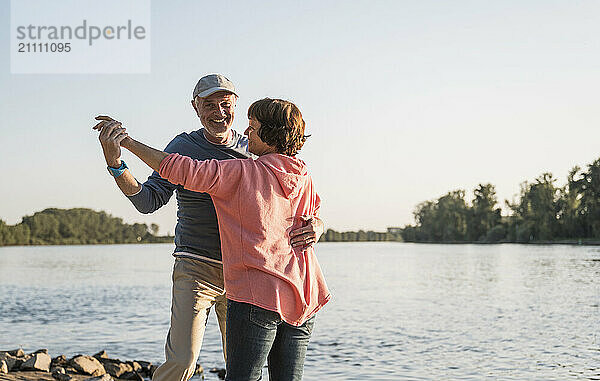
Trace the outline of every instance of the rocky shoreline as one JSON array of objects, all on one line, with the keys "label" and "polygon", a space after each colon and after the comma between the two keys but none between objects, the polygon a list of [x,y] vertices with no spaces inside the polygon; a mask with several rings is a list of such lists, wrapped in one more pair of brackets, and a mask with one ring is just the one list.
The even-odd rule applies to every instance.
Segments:
[{"label": "rocky shoreline", "polygon": [[[92,356],[84,355],[76,355],[69,359],[63,355],[51,358],[46,348],[27,354],[21,349],[7,351],[0,351],[0,381],[31,381],[35,380],[64,381],[105,381],[128,380],[143,381],[150,380],[158,365],[147,361],[136,360],[132,361],[124,361],[110,358],[104,350],[97,353]],[[216,373],[219,379],[224,379],[225,369],[213,368],[208,372]],[[200,379],[204,379],[204,368],[197,363],[195,374],[200,374]]]}]

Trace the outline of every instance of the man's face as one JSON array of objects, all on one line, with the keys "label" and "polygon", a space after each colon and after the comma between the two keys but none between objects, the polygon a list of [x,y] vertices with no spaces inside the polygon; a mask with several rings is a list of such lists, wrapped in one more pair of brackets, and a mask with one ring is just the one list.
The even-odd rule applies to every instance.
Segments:
[{"label": "man's face", "polygon": [[202,124],[210,135],[217,137],[226,134],[231,127],[234,119],[234,112],[236,97],[234,94],[224,91],[220,91],[204,98],[197,97],[193,102],[197,114]]}]

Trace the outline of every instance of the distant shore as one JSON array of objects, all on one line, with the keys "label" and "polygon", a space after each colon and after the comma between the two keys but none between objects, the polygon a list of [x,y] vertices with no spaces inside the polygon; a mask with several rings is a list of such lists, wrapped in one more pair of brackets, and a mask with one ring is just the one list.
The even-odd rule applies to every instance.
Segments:
[{"label": "distant shore", "polygon": [[[508,244],[525,245],[563,245],[586,246],[600,246],[600,240],[567,240],[545,241],[513,242],[487,242],[475,241],[471,242],[467,241],[454,241],[440,242],[436,241],[428,242],[414,242],[365,240],[367,241],[324,241],[322,240],[318,243],[371,243],[380,242],[420,244],[453,245],[483,245],[487,246],[494,245],[504,245]],[[173,243],[174,237],[165,237],[165,241],[141,242],[115,243],[91,243],[87,244],[77,243],[74,244],[68,243],[36,244],[16,245],[0,245],[0,247],[29,247],[52,246],[77,246],[100,245],[126,245],[149,244],[156,244]]]},{"label": "distant shore", "polygon": [[[108,242],[82,243],[59,243],[61,242],[55,243],[31,244],[0,244],[0,248],[3,247],[28,247],[51,246],[78,246],[101,245],[127,245],[150,244],[157,244],[174,243],[174,237],[165,237],[164,241],[159,239],[150,241],[130,242],[124,242],[120,243]],[[161,236],[156,238],[162,238]]]},{"label": "distant shore", "polygon": [[474,245],[472,244],[481,245],[503,245],[507,244],[530,245],[565,245],[588,246],[600,246],[600,241],[596,240],[557,240],[555,241],[540,241],[518,242],[479,242],[481,241],[466,242],[462,241],[458,242],[454,241],[444,242],[404,242],[404,243],[427,244],[440,244],[463,245],[467,244]]}]

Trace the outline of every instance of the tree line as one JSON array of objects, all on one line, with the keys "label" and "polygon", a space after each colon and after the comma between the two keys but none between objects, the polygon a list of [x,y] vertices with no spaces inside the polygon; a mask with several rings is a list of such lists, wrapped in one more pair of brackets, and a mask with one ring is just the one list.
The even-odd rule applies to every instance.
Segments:
[{"label": "tree line", "polygon": [[550,172],[544,173],[531,182],[524,181],[520,187],[520,192],[515,201],[504,200],[508,213],[503,215],[496,196],[495,187],[491,184],[479,184],[473,193],[473,198],[469,204],[465,199],[465,191],[461,189],[449,192],[436,200],[425,201],[416,206],[414,213],[415,224],[402,228],[402,240],[409,242],[516,242],[520,243],[554,241],[600,241],[600,158],[583,169],[577,166],[570,171],[563,186],[557,186],[557,180]]},{"label": "tree line", "polygon": [[320,238],[319,242],[356,242],[379,241],[402,241],[402,237],[400,233],[389,232],[362,231],[364,230],[354,231],[339,232],[332,229],[327,229],[325,233]]},{"label": "tree line", "polygon": [[114,217],[102,211],[98,212],[90,209],[83,208],[65,209],[50,208],[22,218],[22,222],[15,225],[8,225],[0,219],[0,246],[13,245],[44,245],[67,244],[110,244],[172,242],[173,237],[161,237],[157,235],[159,228],[156,224],[147,225],[138,223],[130,224],[123,223],[121,218]]},{"label": "tree line", "polygon": [[[120,218],[114,217],[102,211],[98,212],[90,209],[82,208],[66,209],[50,208],[22,218],[22,222],[15,225],[7,225],[4,220],[0,220],[0,246],[15,245],[53,245],[84,244],[115,244],[173,242],[173,236],[158,236],[159,225],[154,224],[148,225],[139,223],[127,224]],[[339,232],[329,229],[322,236],[320,241],[331,242],[380,241],[401,241],[402,237],[398,233],[366,231],[361,230],[357,231]]]}]

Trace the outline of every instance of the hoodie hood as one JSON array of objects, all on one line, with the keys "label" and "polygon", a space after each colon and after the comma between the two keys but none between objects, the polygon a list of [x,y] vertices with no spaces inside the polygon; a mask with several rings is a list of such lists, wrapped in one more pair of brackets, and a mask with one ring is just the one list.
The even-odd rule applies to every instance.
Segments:
[{"label": "hoodie hood", "polygon": [[270,169],[277,179],[283,190],[286,197],[289,198],[294,198],[302,191],[309,176],[306,165],[302,160],[292,157],[280,154],[269,154],[258,157],[260,158],[256,159]]}]

